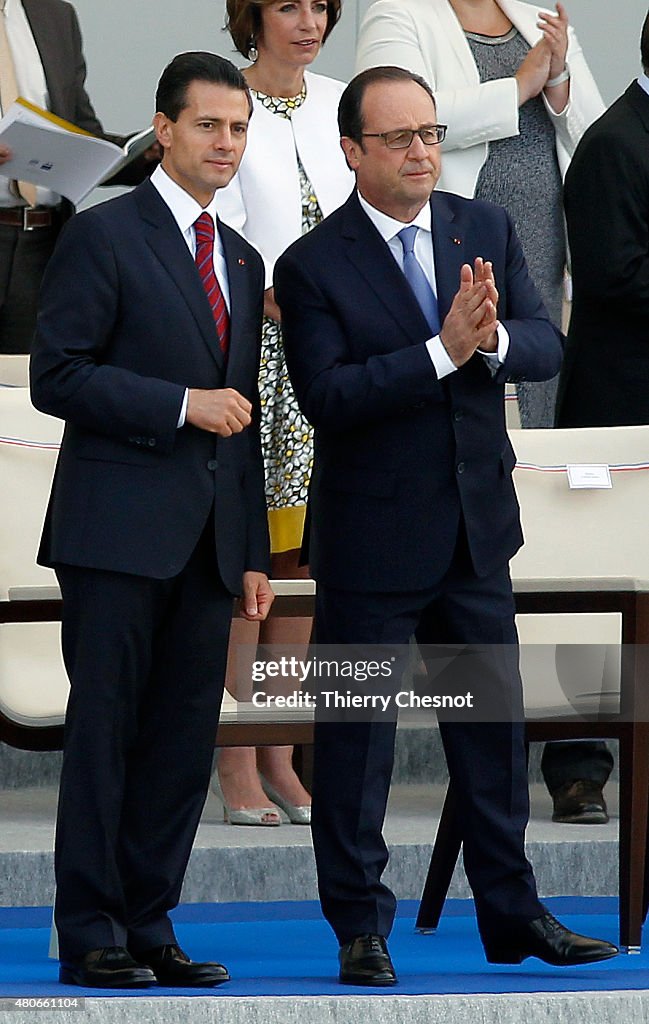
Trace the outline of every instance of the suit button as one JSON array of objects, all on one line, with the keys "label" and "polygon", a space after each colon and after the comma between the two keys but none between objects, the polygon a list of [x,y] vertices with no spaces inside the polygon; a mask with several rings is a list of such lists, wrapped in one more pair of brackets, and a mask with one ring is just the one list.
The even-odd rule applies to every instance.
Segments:
[{"label": "suit button", "polygon": [[149,438],[147,442],[148,446],[152,448],[156,446],[156,442],[157,443],[155,438]]},{"label": "suit button", "polygon": [[464,473],[466,467],[464,462],[460,462],[457,466],[457,473],[460,474]]},{"label": "suit button", "polygon": [[463,411],[461,410],[456,410],[454,413],[454,419],[455,421],[459,421],[463,419],[464,415]]},{"label": "suit button", "polygon": [[213,471],[217,469],[218,467],[218,460],[214,459],[210,459],[209,461],[208,459],[207,466],[208,470]]}]

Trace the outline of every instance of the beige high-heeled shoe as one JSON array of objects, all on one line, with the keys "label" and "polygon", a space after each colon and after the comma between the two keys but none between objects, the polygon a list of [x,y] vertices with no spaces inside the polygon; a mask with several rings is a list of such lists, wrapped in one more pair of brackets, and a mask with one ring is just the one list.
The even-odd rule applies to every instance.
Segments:
[{"label": "beige high-heeled shoe", "polygon": [[256,808],[230,808],[226,803],[218,775],[218,769],[215,768],[211,778],[210,787],[221,803],[223,807],[224,822],[233,825],[274,827],[281,825],[281,818],[277,807],[271,806]]},{"label": "beige high-heeled shoe", "polygon": [[287,814],[291,823],[301,825],[310,825],[311,821],[311,805],[295,805],[291,803],[283,797],[261,773],[259,773],[262,787],[267,796],[283,811]]}]

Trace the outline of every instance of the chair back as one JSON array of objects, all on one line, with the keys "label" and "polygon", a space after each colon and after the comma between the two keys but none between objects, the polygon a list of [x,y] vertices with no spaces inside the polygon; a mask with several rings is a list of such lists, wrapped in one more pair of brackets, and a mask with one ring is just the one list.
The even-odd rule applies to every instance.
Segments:
[{"label": "chair back", "polygon": [[[0,387],[0,479],[2,483],[2,499],[0,503],[0,602],[10,602],[11,593],[33,587],[33,597],[47,596],[47,588],[56,588],[56,578],[52,570],[35,564],[40,536],[62,432],[62,422],[41,413],[32,407],[28,388],[20,386]],[[14,725],[39,727],[57,726],[63,723],[69,688],[60,650],[60,622],[6,621],[12,615],[4,615],[0,624],[0,715]],[[0,358],[0,374],[7,366],[6,360],[13,359],[26,361],[27,357],[7,357]],[[22,614],[28,619],[30,605],[25,601]]]},{"label": "chair back", "polygon": [[0,387],[29,387],[29,356],[21,354],[0,354]]},{"label": "chair back", "polygon": [[[632,580],[636,588],[649,583],[649,548],[646,510],[649,504],[649,426],[509,431],[517,459],[514,480],[521,508],[525,544],[512,561],[511,569],[514,582],[538,581],[557,590],[576,589],[585,583],[593,589],[621,589]],[[608,466],[612,487],[608,488],[570,488],[567,466]]]},{"label": "chair back", "polygon": [[[644,507],[649,500],[649,426],[509,431],[517,457],[514,480],[520,504],[525,544],[510,564],[515,587],[555,591],[637,589],[649,585],[649,551]],[[526,711],[530,717],[569,711],[615,711],[619,708],[621,641],[621,616],[619,612],[523,615],[518,617]],[[569,486],[568,467],[605,466],[610,476],[611,488]],[[600,469],[589,476],[602,477]]]},{"label": "chair back", "polygon": [[31,404],[28,387],[0,388],[0,479],[2,483],[2,499],[0,503],[0,601],[7,600],[12,587],[56,585],[54,572],[35,563],[63,426],[61,421],[38,412]]}]

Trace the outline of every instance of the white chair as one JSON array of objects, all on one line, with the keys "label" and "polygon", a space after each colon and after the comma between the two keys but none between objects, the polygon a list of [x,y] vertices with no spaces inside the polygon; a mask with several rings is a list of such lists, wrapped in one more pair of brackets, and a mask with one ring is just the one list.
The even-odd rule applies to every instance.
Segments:
[{"label": "white chair", "polygon": [[506,425],[508,430],[520,429],[521,425],[517,391],[515,384],[505,384],[505,409]]},{"label": "white chair", "polygon": [[[553,644],[533,667],[537,679],[530,678],[530,656],[523,647],[521,659],[528,710],[527,729],[530,740],[613,737],[619,740],[620,785],[619,891],[621,945],[631,952],[640,948],[641,926],[649,894],[644,893],[649,783],[649,553],[646,509],[649,505],[649,426],[510,432],[518,459],[514,477],[519,499],[526,544],[512,561],[511,567],[522,638]],[[460,844],[455,795],[448,791],[417,924],[425,931],[437,925]],[[594,636],[597,645],[585,648],[573,690],[556,674],[557,654],[569,639],[573,661],[579,651],[577,645]],[[610,472],[611,488],[570,488],[568,467],[603,466]],[[602,479],[606,471],[576,469],[576,479]],[[549,699],[541,691],[550,687]]]},{"label": "white chair", "polygon": [[29,356],[21,354],[0,354],[0,387],[28,387],[29,383]]},{"label": "white chair", "polygon": [[[32,726],[38,727],[26,745],[42,750],[58,747],[69,688],[60,653],[58,588],[54,572],[36,564],[38,544],[62,431],[62,422],[34,410],[27,387],[0,387],[0,478],[2,482],[2,500],[0,504],[0,723],[4,740],[22,747]],[[1,360],[0,371],[8,359],[26,360],[28,357],[8,356]]]}]

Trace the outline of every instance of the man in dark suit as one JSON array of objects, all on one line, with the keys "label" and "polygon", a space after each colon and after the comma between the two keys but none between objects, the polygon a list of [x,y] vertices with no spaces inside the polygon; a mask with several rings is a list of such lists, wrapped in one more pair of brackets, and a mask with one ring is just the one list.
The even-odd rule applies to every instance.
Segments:
[{"label": "man in dark suit", "polygon": [[563,427],[649,424],[649,157],[649,14],[643,26],[641,40],[642,74],[585,133],[573,157],[566,177],[564,197],[573,279],[573,305],[557,404],[556,425]]},{"label": "man in dark suit", "polygon": [[[0,33],[6,32],[18,94],[91,133],[123,145],[125,138],[105,134],[85,89],[86,70],[77,15],[71,5],[63,0],[0,0]],[[63,223],[73,212],[72,204],[41,188],[27,198],[10,190],[8,179],[0,177],[0,263],[3,269],[0,275],[0,353],[29,352],[35,328],[37,300],[43,273]],[[135,161],[112,179],[111,184],[136,185],[150,172],[157,155],[157,148]],[[0,170],[11,154],[7,147],[0,146]]]},{"label": "man in dark suit", "polygon": [[[641,32],[642,74],[585,133],[576,150],[566,176],[564,198],[573,280],[572,312],[558,391],[555,425],[562,427],[617,426],[649,423],[649,148],[649,14]],[[571,801],[605,805],[601,791],[613,766],[613,758],[604,741],[552,744],[551,759],[544,754],[544,768],[550,789],[563,784],[565,802],[571,799],[571,788],[578,779],[579,790]]]},{"label": "man in dark suit", "polygon": [[78,215],[66,226],[45,275],[31,370],[34,405],[67,421],[43,534],[40,561],[56,569],[63,596],[62,642],[70,683],[55,851],[57,890],[55,913],[63,982],[94,986],[213,985],[229,978],[221,964],[193,964],[177,946],[168,914],[177,902],[208,785],[224,675],[233,595],[243,593],[243,614],[252,621],[264,619],[273,600],[266,573],[269,559],[256,386],[263,299],[263,268],[258,254],[237,234],[219,222],[214,232],[214,193],[232,179],[244,151],[251,104],[244,78],[230,62],[211,54],[178,55],[161,76],[154,126],[165,157],[153,177],[131,193]]},{"label": "man in dark suit", "polygon": [[[356,77],[342,96],[338,115],[344,150],[358,187],[346,204],[288,250],[276,266],[276,294],[282,311],[289,369],[300,405],[315,428],[315,459],[311,496],[310,565],[317,582],[316,631],[319,644],[405,644],[414,632],[420,642],[483,646],[476,688],[489,679],[496,700],[515,709],[508,722],[440,722],[452,782],[463,798],[464,861],[475,899],[479,927],[489,961],[515,963],[532,954],[555,964],[576,964],[615,955],[615,946],[569,933],[540,904],[522,842],[529,812],[513,600],[507,563],[523,541],[511,475],[515,458],[504,429],[504,380],[548,379],[558,371],[561,344],[531,281],[511,222],[502,208],[432,191],[441,173],[438,144],[444,136],[427,83],[399,68],[375,68]],[[392,765],[395,723],[384,720],[335,722],[317,721],[313,789],[313,833],[323,910],[340,943],[340,981],[353,984],[390,985],[397,979],[386,946],[395,910],[395,897],[380,879],[388,854],[381,833]]]}]

